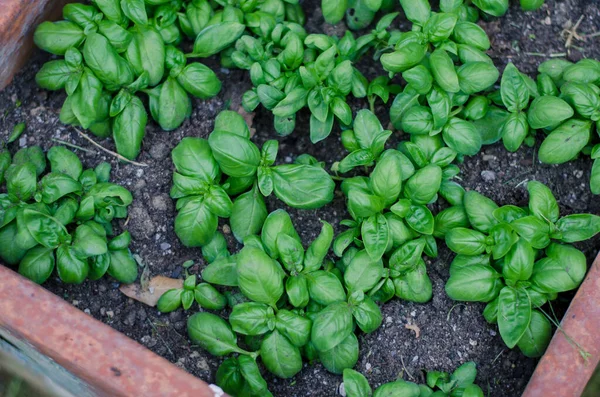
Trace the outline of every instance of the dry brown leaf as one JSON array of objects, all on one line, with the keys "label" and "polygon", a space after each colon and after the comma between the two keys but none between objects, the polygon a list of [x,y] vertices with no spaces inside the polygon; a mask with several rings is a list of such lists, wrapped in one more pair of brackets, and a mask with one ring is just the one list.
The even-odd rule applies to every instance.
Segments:
[{"label": "dry brown leaf", "polygon": [[122,293],[131,298],[146,304],[146,305],[154,307],[163,293],[171,289],[183,288],[183,279],[175,279],[162,276],[156,276],[149,281],[147,289],[144,290],[141,285],[137,284],[121,285],[119,289]]},{"label": "dry brown leaf", "polygon": [[419,338],[420,334],[420,329],[417,325],[411,324],[405,324],[405,328],[411,330],[415,332],[416,339],[417,338]]}]

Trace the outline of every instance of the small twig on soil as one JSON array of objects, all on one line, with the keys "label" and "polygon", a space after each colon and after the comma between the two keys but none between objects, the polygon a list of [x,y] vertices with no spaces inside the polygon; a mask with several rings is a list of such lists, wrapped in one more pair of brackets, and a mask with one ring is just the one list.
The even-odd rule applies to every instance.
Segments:
[{"label": "small twig on soil", "polygon": [[75,148],[76,149],[81,150],[85,152],[93,154],[97,154],[97,152],[93,150],[87,149],[77,145],[58,139],[54,138],[50,139],[53,141],[69,147]]},{"label": "small twig on soil", "polygon": [[600,37],[600,32],[594,32],[596,33],[586,34],[581,36],[587,39],[588,38]]},{"label": "small twig on soil", "polygon": [[572,46],[573,40],[574,39],[578,40],[579,41],[583,40],[584,38],[580,36],[577,32],[577,30],[584,18],[583,14],[579,19],[574,26],[569,29],[564,29],[562,33],[567,35],[567,38],[565,43],[565,47],[568,49]]},{"label": "small twig on soil", "polygon": [[447,315],[447,322],[449,322],[451,313],[455,307],[459,306],[468,307],[464,304],[459,303],[454,305],[453,305],[449,311]]},{"label": "small twig on soil", "polygon": [[404,363],[403,357],[401,354],[400,357],[403,369],[411,380],[415,380],[415,379],[410,372],[409,372]]},{"label": "small twig on soil", "polygon": [[81,136],[97,147],[109,154],[123,161],[137,166],[145,167],[149,166],[147,164],[143,163],[136,162],[128,159],[121,155],[110,150],[105,148],[99,144],[97,143],[87,135],[78,129],[74,128],[75,131]]},{"label": "small twig on soil", "polygon": [[504,352],[504,350],[501,350],[500,352],[491,363],[493,365],[500,357]]},{"label": "small twig on soil", "polygon": [[162,337],[158,331],[156,327],[149,318],[146,318],[146,319],[153,329],[157,336],[162,342],[171,355],[174,360],[175,356],[173,352],[170,348],[166,342]]},{"label": "small twig on soil", "polygon": [[523,54],[530,56],[544,57],[557,58],[561,57],[565,57],[568,55],[565,53],[553,53],[547,54],[535,52],[526,52]]},{"label": "small twig on soil", "polygon": [[515,188],[517,188],[525,183],[529,181],[529,179],[525,179],[523,180],[516,185],[515,184]]}]

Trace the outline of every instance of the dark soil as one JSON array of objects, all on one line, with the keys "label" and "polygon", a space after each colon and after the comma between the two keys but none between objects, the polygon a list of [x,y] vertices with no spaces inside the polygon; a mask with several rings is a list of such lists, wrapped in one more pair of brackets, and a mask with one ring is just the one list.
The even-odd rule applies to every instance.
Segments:
[{"label": "dark soil", "polygon": [[[81,146],[93,152],[76,151],[86,166],[93,167],[101,161],[108,161],[113,165],[112,180],[129,188],[135,194],[127,227],[133,236],[131,249],[141,257],[151,276],[182,277],[182,262],[191,259],[199,264],[191,269],[197,272],[204,266],[199,249],[189,249],[182,246],[173,232],[174,204],[169,195],[172,171],[170,151],[185,136],[207,137],[212,129],[214,117],[227,106],[238,110],[241,96],[250,86],[247,72],[218,70],[224,85],[221,95],[209,101],[195,101],[193,115],[175,132],[165,132],[152,123],[148,126],[143,150],[138,160],[149,165],[144,168],[118,162],[84,140],[71,128],[61,124],[57,118],[65,94],[40,90],[35,84],[34,75],[50,56],[38,52],[9,87],[0,93],[0,139],[5,140],[17,122],[27,122],[26,132],[9,148],[14,152],[21,146],[41,145],[46,149],[57,144],[53,138]],[[468,360],[476,361],[479,371],[477,382],[489,396],[520,396],[537,362],[505,347],[495,326],[487,324],[481,315],[483,304],[456,304],[446,296],[443,289],[452,255],[445,247],[440,247],[439,258],[427,264],[433,284],[433,300],[425,305],[394,300],[382,307],[384,323],[375,333],[360,336],[361,352],[356,369],[366,375],[373,386],[399,378],[423,382],[423,370],[451,370]],[[163,316],[155,309],[128,298],[119,291],[117,283],[108,278],[76,286],[63,284],[55,275],[45,286],[80,309],[141,343],[172,362],[206,381],[212,382],[220,360],[189,344],[186,331],[187,312],[179,311]],[[511,155],[500,145],[492,145],[460,166],[463,185],[487,195],[500,204],[524,204],[528,201],[524,182],[534,179],[547,183],[557,197],[563,213],[582,212],[600,213],[600,202],[591,193],[588,186],[591,163],[587,158],[558,167],[543,165],[537,161],[535,148],[524,148]],[[538,64],[554,54],[567,52],[562,31],[584,16],[578,30],[581,35],[600,31],[600,5],[594,0],[551,1],[536,13],[524,14],[515,4],[504,18],[481,23],[491,35],[493,48],[490,53],[500,68],[511,60],[524,72],[534,75]],[[277,138],[269,113],[259,109],[254,119],[257,141],[275,138],[280,141],[279,162],[290,162],[301,153],[309,153],[330,165],[344,155],[337,133],[317,145],[311,145],[308,136],[308,113],[301,113],[294,135],[284,138]],[[320,365],[307,366],[294,380],[267,379],[275,396],[337,395],[341,377],[330,374]],[[320,229],[319,219],[325,219],[339,229],[339,221],[347,216],[343,199],[339,193],[332,204],[318,211],[289,211],[305,243],[311,241]],[[584,57],[600,59],[600,37],[574,42],[567,57],[574,61]],[[339,27],[325,26],[316,1],[307,1],[306,7],[310,31],[340,32]],[[600,247],[600,239],[595,239],[580,246],[592,260]],[[377,109],[382,120],[388,119],[387,108],[382,106]],[[269,210],[280,208],[282,203],[270,198]],[[418,337],[405,325],[416,325],[420,331]],[[366,106],[366,102],[355,101],[355,111]],[[372,63],[368,74],[382,73]],[[106,140],[100,144],[114,150],[113,142]],[[563,307],[570,300],[570,296],[560,297]],[[237,248],[232,240],[230,249]]]}]

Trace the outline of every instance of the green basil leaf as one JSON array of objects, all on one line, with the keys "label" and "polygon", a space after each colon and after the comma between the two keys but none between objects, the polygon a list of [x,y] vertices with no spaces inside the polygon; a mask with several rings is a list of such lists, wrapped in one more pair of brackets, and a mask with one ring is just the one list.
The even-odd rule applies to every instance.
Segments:
[{"label": "green basil leaf", "polygon": [[500,334],[503,340],[509,348],[513,348],[525,333],[530,323],[532,310],[530,300],[525,290],[521,289],[517,289],[510,287],[504,287],[500,293],[499,297],[498,312],[498,323]]},{"label": "green basil leaf", "polygon": [[565,122],[552,131],[543,141],[538,154],[540,161],[549,164],[560,164],[574,159],[589,142],[592,122],[580,120],[572,119]]},{"label": "green basil leaf", "polygon": [[511,222],[511,225],[520,236],[530,243],[533,248],[538,249],[543,249],[547,247],[550,242],[549,227],[547,221],[542,220],[535,216],[525,216]]},{"label": "green basil leaf", "polygon": [[77,250],[79,254],[86,258],[88,257],[102,255],[108,251],[106,237],[98,234],[96,232],[92,227],[86,224],[82,224],[77,227],[73,244],[73,248]]},{"label": "green basil leaf", "polygon": [[526,281],[531,277],[534,265],[535,257],[534,251],[530,244],[523,239],[519,239],[512,247],[505,257],[502,269],[503,276],[507,279],[516,282],[521,280]]},{"label": "green basil leaf", "polygon": [[174,77],[169,76],[161,85],[157,86],[149,96],[150,100],[150,108],[153,119],[158,122],[162,129],[166,131],[170,131],[179,127],[191,114],[192,108],[191,101],[187,93]]},{"label": "green basil leaf", "polygon": [[443,128],[443,138],[445,143],[452,149],[458,153],[465,155],[473,155],[479,152],[482,144],[481,135],[474,124],[453,116]]},{"label": "green basil leaf", "polygon": [[[130,31],[133,37],[124,55],[131,65],[137,76],[141,75],[144,71],[148,73],[148,81],[150,88],[159,84],[163,77],[165,68],[165,48],[163,40],[159,33],[154,28],[147,26],[143,26],[144,24],[137,23]],[[131,0],[121,0],[125,2]]]},{"label": "green basil leaf", "polygon": [[473,4],[477,7],[482,11],[493,16],[498,17],[503,16],[507,11],[509,7],[509,0],[473,0]]},{"label": "green basil leaf", "polygon": [[449,93],[455,93],[460,91],[459,79],[453,61],[445,50],[441,49],[436,49],[430,56],[430,65],[433,77],[438,85],[445,91]]},{"label": "green basil leaf", "polygon": [[575,214],[563,217],[556,222],[556,226],[561,235],[560,241],[570,243],[588,240],[600,232],[600,217],[592,214]]},{"label": "green basil leaf", "polygon": [[161,295],[157,303],[157,309],[162,313],[168,313],[178,309],[182,303],[182,297],[183,289],[170,289]]},{"label": "green basil leaf", "polygon": [[193,292],[194,294],[194,298],[199,305],[203,308],[211,310],[220,310],[224,308],[227,303],[227,299],[211,285],[206,283],[199,283],[195,288]]},{"label": "green basil leaf", "polygon": [[85,279],[89,271],[89,266],[85,260],[85,256],[81,255],[78,247],[72,247],[63,244],[58,247],[56,251],[56,263],[58,274],[62,281],[66,283],[70,283],[81,284]]},{"label": "green basil leaf", "polygon": [[371,259],[375,260],[379,260],[384,254],[389,242],[389,230],[386,218],[381,214],[375,214],[364,220],[362,224],[361,231],[362,240],[365,246],[365,249]]},{"label": "green basil leaf", "polygon": [[353,316],[357,324],[362,331],[366,333],[370,333],[376,330],[382,324],[382,315],[380,309],[374,301],[369,296],[365,296],[361,302],[353,306],[352,309]]},{"label": "green basil leaf", "polygon": [[231,215],[230,224],[233,233],[238,241],[243,242],[246,236],[259,233],[267,216],[267,209],[262,196],[255,185],[252,190],[241,195],[237,198],[233,204]]},{"label": "green basil leaf", "polygon": [[440,188],[442,177],[442,171],[440,167],[433,165],[429,165],[417,171],[406,183],[404,189],[404,195],[414,203],[417,204],[428,204],[437,194]]},{"label": "green basil leaf", "polygon": [[238,280],[238,285],[243,294],[254,301],[264,303],[275,307],[275,305],[283,293],[283,273],[278,264],[263,251],[259,249],[246,246],[236,255]]},{"label": "green basil leaf", "polygon": [[146,12],[146,8],[143,0],[121,0],[120,4],[124,15],[133,22],[137,25],[148,25],[148,17]]},{"label": "green basil leaf", "polygon": [[533,310],[531,314],[531,320],[524,334],[518,342],[517,345],[523,354],[528,357],[541,357],[549,344],[553,334],[551,323],[543,314],[536,310]]},{"label": "green basil leaf", "polygon": [[501,90],[502,100],[508,111],[513,113],[521,111],[525,109],[529,103],[530,94],[522,75],[511,61],[506,67],[503,73],[501,83]]},{"label": "green basil leaf", "polygon": [[500,276],[490,265],[473,264],[460,268],[456,268],[452,273],[445,286],[445,291],[451,299],[461,301],[484,302],[490,302],[496,297],[503,286]]},{"label": "green basil leaf", "polygon": [[319,270],[306,275],[308,282],[308,287],[310,298],[314,301],[322,305],[328,305],[347,299],[342,284],[338,278],[332,273],[320,270]]},{"label": "green basil leaf", "polygon": [[23,212],[23,220],[29,232],[38,243],[48,248],[56,248],[63,242],[67,241],[70,236],[64,226],[54,218],[41,212],[26,207]]},{"label": "green basil leaf", "polygon": [[424,262],[419,258],[417,266],[399,277],[393,279],[394,283],[396,296],[405,300],[420,303],[425,303],[432,299],[432,284],[427,274]]},{"label": "green basil leaf", "polygon": [[294,238],[298,241],[301,241],[293,225],[289,215],[285,210],[279,209],[270,213],[266,218],[263,224],[261,234],[261,239],[267,253],[272,259],[279,259],[279,254],[276,243],[278,235],[286,234]]},{"label": "green basil leaf", "polygon": [[178,211],[175,221],[175,233],[184,245],[188,247],[201,246],[207,244],[211,239],[217,229],[218,223],[218,219],[216,215],[209,210],[202,197],[196,196],[186,202],[184,206]]},{"label": "green basil leaf", "polygon": [[544,292],[551,293],[555,293],[567,291],[577,288],[585,276],[587,268],[585,256],[582,252],[571,246],[567,245],[562,245],[552,243],[546,250],[547,257],[537,261],[534,265],[531,281]]},{"label": "green basil leaf", "polygon": [[272,308],[265,304],[253,302],[247,302],[235,305],[229,317],[229,321],[231,324],[233,331],[245,335],[261,335],[266,333],[273,329],[274,325],[273,323],[275,318]]},{"label": "green basil leaf", "polygon": [[445,241],[449,248],[455,253],[463,255],[478,255],[484,252],[486,248],[486,237],[484,234],[474,230],[458,227],[447,232]]},{"label": "green basil leaf", "polygon": [[288,205],[294,208],[307,209],[312,209],[319,208],[331,202],[335,185],[329,174],[322,168],[317,166],[309,166],[301,164],[287,164],[277,166],[272,168],[274,180],[274,192],[277,197]]},{"label": "green basil leaf", "polygon": [[135,159],[141,150],[141,143],[145,133],[145,129],[147,121],[147,113],[140,99],[134,96],[130,103],[126,105],[122,112],[115,117],[113,123],[113,136],[118,153],[129,159]]},{"label": "green basil leaf", "polygon": [[64,55],[67,50],[72,47],[79,47],[85,39],[84,31],[75,23],[68,21],[49,22],[47,21],[41,23],[36,29],[34,33],[34,43],[43,50],[56,55]]},{"label": "green basil leaf", "polygon": [[490,199],[475,191],[470,191],[465,193],[464,198],[464,206],[471,225],[478,230],[485,233],[489,231],[492,227],[498,223],[496,219],[493,216],[493,212],[498,208],[497,204]]},{"label": "green basil leaf", "polygon": [[445,235],[451,230],[457,227],[461,227],[465,228],[470,226],[470,224],[464,207],[460,206],[452,206],[440,212],[435,216],[433,236],[441,239],[445,238]]},{"label": "green basil leaf", "polygon": [[310,245],[306,251],[304,262],[304,271],[309,272],[314,271],[320,268],[324,259],[329,251],[333,239],[334,233],[333,227],[328,223],[322,220],[322,226],[320,234],[317,237]]},{"label": "green basil leaf", "polygon": [[300,352],[296,346],[292,345],[287,338],[275,330],[262,341],[260,352],[263,363],[268,370],[277,376],[285,379],[290,378],[297,374],[302,368],[302,360]]},{"label": "green basil leaf", "polygon": [[344,389],[348,397],[371,397],[373,393],[371,388],[367,380],[363,375],[356,371],[348,368],[343,370],[343,379]]},{"label": "green basil leaf", "polygon": [[360,251],[353,257],[344,273],[344,280],[345,284],[350,291],[367,291],[374,287],[379,280],[383,277],[383,263],[381,259],[374,259],[364,250]]},{"label": "green basil leaf", "polygon": [[506,149],[511,152],[517,151],[529,133],[529,126],[526,114],[524,113],[511,113],[502,126],[501,132],[503,143]]},{"label": "green basil leaf", "polygon": [[533,101],[530,106],[528,112],[528,122],[532,129],[541,129],[558,125],[560,123],[570,118],[574,115],[574,112],[567,102],[557,97],[549,96],[540,96]]},{"label": "green basil leaf", "polygon": [[234,256],[227,257],[218,259],[208,265],[202,272],[202,279],[212,284],[230,286],[238,286],[237,269],[237,263]]},{"label": "green basil leaf", "polygon": [[453,38],[456,43],[470,45],[482,51],[487,51],[490,47],[490,42],[486,32],[481,27],[474,23],[466,21],[458,21],[455,26],[453,32]]},{"label": "green basil leaf", "polygon": [[484,91],[495,84],[499,76],[499,72],[495,66],[487,62],[469,62],[460,67],[457,71],[457,74],[459,79],[461,91],[467,94],[473,94],[482,91]]},{"label": "green basil leaf", "polygon": [[351,311],[346,302],[338,302],[330,305],[319,312],[314,319],[311,334],[311,340],[315,348],[320,352],[327,352],[339,345],[350,335],[353,335],[352,330],[352,316]]},{"label": "green basil leaf", "polygon": [[242,352],[237,345],[237,339],[230,327],[223,319],[213,314],[203,312],[195,314],[188,319],[187,327],[189,336],[194,343],[199,345],[213,355],[222,356],[234,352]]},{"label": "green basil leaf", "polygon": [[532,214],[548,222],[555,223],[559,217],[559,207],[554,196],[548,187],[541,183],[536,181],[530,181],[527,185],[527,189],[529,193],[529,209]]},{"label": "green basil leaf", "polygon": [[[18,272],[22,275],[39,284],[41,284],[47,280],[51,275],[55,265],[54,249],[41,246],[36,246],[26,252],[20,261],[18,269]],[[2,240],[4,229],[8,230],[8,226],[0,230],[0,241]],[[6,255],[1,255],[4,260]]]}]

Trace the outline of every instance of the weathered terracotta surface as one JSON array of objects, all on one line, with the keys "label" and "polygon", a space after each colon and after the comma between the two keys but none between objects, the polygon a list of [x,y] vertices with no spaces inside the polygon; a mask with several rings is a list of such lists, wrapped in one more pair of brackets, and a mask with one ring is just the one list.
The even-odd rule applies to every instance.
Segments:
[{"label": "weathered terracotta surface", "polygon": [[600,360],[600,255],[593,264],[585,280],[579,289],[561,323],[563,329],[570,338],[578,343],[590,355],[586,360],[581,356],[577,348],[569,343],[562,332],[556,331],[547,351],[540,361],[522,397],[547,397],[551,396],[570,397],[579,397],[584,389]]},{"label": "weathered terracotta surface", "polygon": [[60,17],[63,5],[69,0],[0,0],[0,90],[10,83],[13,77],[26,62],[33,48],[33,33],[37,25],[43,21]]},{"label": "weathered terracotta surface", "polygon": [[87,315],[58,297],[0,264],[0,328],[5,328],[11,333],[27,340],[42,353],[50,357],[71,372],[108,396],[142,396],[213,397],[214,393],[207,384],[173,365],[127,337]]}]

